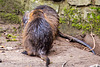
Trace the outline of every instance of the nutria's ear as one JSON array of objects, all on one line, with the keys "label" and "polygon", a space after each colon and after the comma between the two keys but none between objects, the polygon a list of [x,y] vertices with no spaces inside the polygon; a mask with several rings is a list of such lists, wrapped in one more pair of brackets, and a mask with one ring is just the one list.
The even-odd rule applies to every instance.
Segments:
[{"label": "nutria's ear", "polygon": [[25,25],[28,21],[29,20],[29,16],[30,12],[28,11],[26,11],[22,19],[22,24],[20,25]]}]

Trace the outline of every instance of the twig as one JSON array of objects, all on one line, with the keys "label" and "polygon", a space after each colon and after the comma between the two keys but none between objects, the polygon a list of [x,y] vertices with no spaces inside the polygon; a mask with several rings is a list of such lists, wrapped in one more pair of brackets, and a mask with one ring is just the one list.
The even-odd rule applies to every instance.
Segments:
[{"label": "twig", "polygon": [[62,67],[66,67],[65,66],[68,61],[67,61],[63,63]]},{"label": "twig", "polygon": [[91,34],[90,34],[93,40],[93,46],[91,50],[91,51],[95,49],[95,40],[93,36],[92,30],[93,28],[91,24],[90,23],[91,29]]},{"label": "twig", "polygon": [[96,46],[95,41],[95,40],[93,36],[93,35],[92,31],[91,34],[90,34],[93,40],[93,46],[91,50],[94,50],[95,48],[95,44]]},{"label": "twig", "polygon": [[83,50],[86,50],[87,47],[84,47]]}]

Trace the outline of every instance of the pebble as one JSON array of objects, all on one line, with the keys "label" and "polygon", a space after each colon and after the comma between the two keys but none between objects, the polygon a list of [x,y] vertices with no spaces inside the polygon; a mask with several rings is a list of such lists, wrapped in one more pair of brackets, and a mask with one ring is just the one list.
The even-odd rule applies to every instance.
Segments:
[{"label": "pebble", "polygon": [[1,58],[0,60],[0,64],[2,62]]},{"label": "pebble", "polygon": [[6,47],[7,50],[12,50],[14,48],[10,47]]},{"label": "pebble", "polygon": [[5,53],[5,51],[2,51],[2,53]]}]

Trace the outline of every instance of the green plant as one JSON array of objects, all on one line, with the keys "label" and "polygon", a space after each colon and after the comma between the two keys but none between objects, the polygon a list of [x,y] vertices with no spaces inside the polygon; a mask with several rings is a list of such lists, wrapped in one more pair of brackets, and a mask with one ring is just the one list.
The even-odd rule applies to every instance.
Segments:
[{"label": "green plant", "polygon": [[21,21],[21,20],[18,16],[18,15],[10,13],[0,13],[0,15],[1,19],[5,22],[12,23],[20,23]]},{"label": "green plant", "polygon": [[17,41],[16,38],[17,37],[11,34],[7,34],[6,36],[7,40],[7,42],[12,41]]},{"label": "green plant", "polygon": [[78,9],[71,7],[68,8],[67,9],[65,8],[63,9],[64,13],[63,17],[60,19],[60,23],[67,23],[67,25],[69,25],[78,29],[80,29],[84,30],[83,33],[88,32],[93,32],[98,35],[100,35],[99,32],[100,34],[100,7],[91,7],[90,9],[94,10],[93,11],[89,13],[88,12],[87,19],[84,20],[82,16],[80,11]]},{"label": "green plant", "polygon": [[16,36],[9,34],[7,34],[8,39],[9,37],[14,38],[16,38]]},{"label": "green plant", "polygon": [[13,23],[20,23],[21,21],[21,20],[20,16],[23,15],[24,11],[24,5],[21,4],[21,1],[17,0],[0,0],[0,17],[4,22]]}]

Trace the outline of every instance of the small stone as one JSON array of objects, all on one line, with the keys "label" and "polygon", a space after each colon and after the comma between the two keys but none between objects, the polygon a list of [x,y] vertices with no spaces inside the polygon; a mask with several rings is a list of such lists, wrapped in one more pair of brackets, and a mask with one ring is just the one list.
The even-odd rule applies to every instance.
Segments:
[{"label": "small stone", "polygon": [[2,60],[0,58],[0,63],[2,63]]},{"label": "small stone", "polygon": [[91,0],[67,0],[67,2],[71,5],[82,6],[91,4]]},{"label": "small stone", "polygon": [[2,51],[2,53],[5,53],[5,51]]},{"label": "small stone", "polygon": [[4,48],[4,46],[0,46],[0,48]]},{"label": "small stone", "polygon": [[15,51],[18,52],[19,52],[19,50]]},{"label": "small stone", "polygon": [[13,48],[11,47],[6,47],[6,50],[13,50]]},{"label": "small stone", "polygon": [[95,5],[100,5],[100,0],[95,0]]}]

